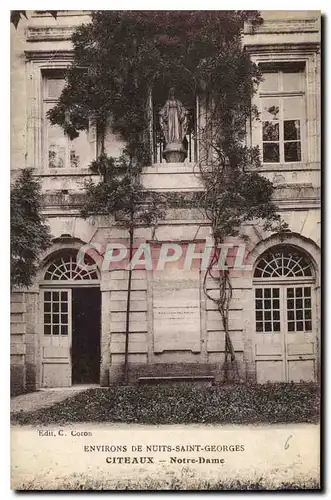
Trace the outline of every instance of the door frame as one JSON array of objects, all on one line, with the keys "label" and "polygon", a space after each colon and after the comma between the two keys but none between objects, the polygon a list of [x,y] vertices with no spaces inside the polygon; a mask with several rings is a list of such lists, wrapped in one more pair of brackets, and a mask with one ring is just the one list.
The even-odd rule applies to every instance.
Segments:
[{"label": "door frame", "polygon": [[[39,366],[39,387],[43,387],[43,355],[42,351],[43,345],[44,328],[43,303],[43,292],[46,290],[52,291],[63,290],[71,290],[74,288],[99,288],[101,293],[99,280],[88,280],[84,281],[70,280],[66,280],[48,281],[44,280],[39,283],[39,303],[38,312],[40,328],[39,335],[39,358],[38,362]],[[67,309],[70,310],[70,319],[69,317],[70,329],[69,347],[70,359],[71,381],[71,387],[73,386],[72,381],[72,307],[72,293],[70,293],[70,304]],[[101,304],[100,319],[100,325],[101,325],[99,334],[100,338],[100,348],[101,350],[102,312],[102,300],[100,299]],[[100,351],[100,362],[103,354]]]},{"label": "door frame", "polygon": [[317,380],[316,365],[318,353],[317,352],[317,344],[318,330],[316,312],[317,299],[316,296],[316,288],[317,288],[315,276],[304,277],[284,279],[284,277],[278,278],[257,278],[253,279],[252,288],[252,309],[253,315],[252,320],[254,345],[253,354],[255,369],[256,371],[256,362],[266,360],[266,358],[271,361],[276,360],[276,356],[267,356],[257,355],[256,351],[257,339],[267,332],[257,332],[255,314],[256,309],[255,304],[255,290],[258,288],[279,288],[280,308],[280,337],[282,353],[281,357],[282,367],[282,373],[284,378],[284,382],[289,383],[289,365],[288,367],[289,356],[287,350],[288,336],[287,313],[286,290],[290,288],[302,287],[306,286],[311,288],[311,311],[312,333],[314,340],[315,350],[313,355],[305,355],[303,359],[310,359],[314,360],[314,379]]}]

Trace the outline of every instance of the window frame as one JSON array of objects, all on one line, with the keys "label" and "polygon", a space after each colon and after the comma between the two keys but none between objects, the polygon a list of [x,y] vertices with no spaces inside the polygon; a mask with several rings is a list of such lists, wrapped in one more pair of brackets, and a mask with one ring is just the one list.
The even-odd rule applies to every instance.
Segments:
[{"label": "window frame", "polygon": [[[290,245],[274,245],[260,255],[256,261],[253,272],[253,288],[254,331],[256,335],[273,334],[285,335],[293,333],[312,333],[315,327],[315,295],[314,290],[316,286],[316,278],[314,266],[310,257],[303,249]],[[255,270],[263,258],[263,255],[277,251],[277,247],[281,247],[286,248],[287,246],[300,253],[306,258],[310,266],[311,272],[311,276],[306,276],[254,277]],[[288,288],[304,288],[309,287],[311,291],[310,293],[311,307],[311,330],[289,330],[287,316],[288,312],[287,295]],[[271,331],[259,331],[257,327],[256,310],[265,310],[263,306],[262,309],[256,309],[256,290],[278,288],[279,290],[280,331],[273,331],[273,325]]]},{"label": "window frame", "polygon": [[[280,107],[279,119],[277,120],[279,124],[279,137],[278,141],[263,141],[263,122],[268,121],[261,118],[260,137],[259,143],[261,147],[261,160],[262,166],[298,165],[299,166],[307,162],[306,140],[307,134],[306,124],[307,118],[307,108],[306,101],[307,91],[306,76],[307,66],[306,61],[277,61],[270,63],[260,62],[259,65],[263,73],[274,73],[278,75],[278,89],[269,91],[258,89],[258,106],[262,117],[263,110],[262,107],[263,100],[270,98],[279,99]],[[301,75],[303,86],[303,90],[284,90],[284,85],[283,76],[286,72],[285,69],[291,69],[291,65]],[[298,118],[294,118],[284,120],[284,103],[285,99],[290,98],[301,98],[302,104],[302,116]],[[300,127],[300,140],[284,140],[284,125],[285,121],[295,121],[299,119]],[[278,142],[279,146],[279,162],[264,161],[263,156],[263,144],[268,143]],[[292,161],[285,161],[285,143],[290,142],[300,142],[301,160]]]}]

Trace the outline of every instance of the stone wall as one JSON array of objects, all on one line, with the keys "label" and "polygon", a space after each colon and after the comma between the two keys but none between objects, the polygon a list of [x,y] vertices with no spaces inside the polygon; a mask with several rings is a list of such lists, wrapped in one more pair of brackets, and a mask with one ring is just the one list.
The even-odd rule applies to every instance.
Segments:
[{"label": "stone wall", "polygon": [[10,318],[11,322],[10,327],[11,342],[10,346],[11,364],[11,394],[15,395],[24,392],[26,388],[26,311],[27,309],[25,301],[24,293],[20,292],[13,292],[11,295],[11,305]]}]

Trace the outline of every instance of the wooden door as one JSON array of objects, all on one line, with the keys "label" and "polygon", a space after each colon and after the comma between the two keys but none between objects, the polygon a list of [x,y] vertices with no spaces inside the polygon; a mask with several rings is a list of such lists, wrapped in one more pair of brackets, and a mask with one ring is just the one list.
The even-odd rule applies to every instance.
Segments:
[{"label": "wooden door", "polygon": [[72,385],[71,350],[72,329],[71,326],[71,289],[42,289],[43,328],[41,346],[41,357],[42,361],[41,380],[42,387],[67,387]]},{"label": "wooden door", "polygon": [[300,284],[302,285],[287,286],[284,295],[284,307],[286,310],[286,320],[284,326],[286,337],[285,349],[286,369],[286,377],[287,381],[299,382],[302,381],[315,381],[316,336],[314,329],[313,306],[314,299],[312,286],[308,284]]},{"label": "wooden door", "polygon": [[285,366],[285,344],[283,323],[284,323],[282,304],[283,302],[283,289],[278,286],[268,286],[266,287],[260,286],[255,289],[255,353],[257,380],[258,383],[264,383],[269,381],[276,382],[283,382],[286,380]]},{"label": "wooden door", "polygon": [[311,381],[315,380],[316,336],[314,329],[313,306],[314,299],[312,285],[305,284],[259,286],[255,288],[255,356],[257,379],[257,383],[274,382],[290,382]]}]

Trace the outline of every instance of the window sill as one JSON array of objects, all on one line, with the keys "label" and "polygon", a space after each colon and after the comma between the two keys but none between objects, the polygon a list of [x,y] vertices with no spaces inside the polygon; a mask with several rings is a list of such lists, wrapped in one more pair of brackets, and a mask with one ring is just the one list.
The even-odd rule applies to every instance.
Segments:
[{"label": "window sill", "polygon": [[83,167],[81,168],[65,168],[43,169],[34,169],[33,171],[33,175],[36,176],[40,177],[71,176],[92,176],[97,175],[98,177],[98,174],[91,173],[89,167]]},{"label": "window sill", "polygon": [[256,170],[262,172],[280,172],[293,171],[316,170],[320,170],[320,162],[295,162],[293,163],[265,163],[260,165],[262,166]]},{"label": "window sill", "polygon": [[196,163],[187,163],[156,163],[144,168],[142,173],[151,174],[156,174],[154,173],[163,174],[169,174],[176,173],[181,174],[194,173],[198,172],[197,165]]}]

